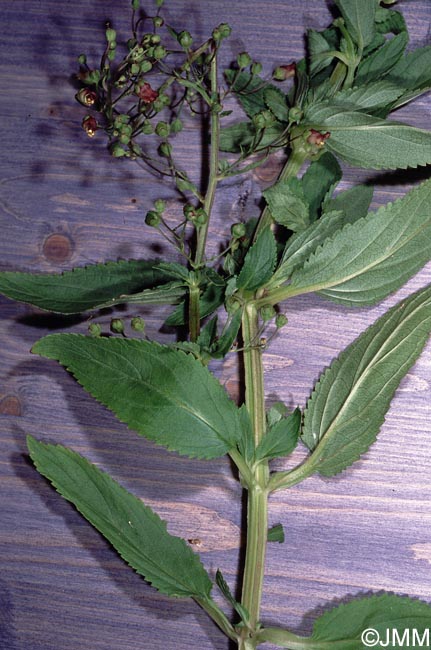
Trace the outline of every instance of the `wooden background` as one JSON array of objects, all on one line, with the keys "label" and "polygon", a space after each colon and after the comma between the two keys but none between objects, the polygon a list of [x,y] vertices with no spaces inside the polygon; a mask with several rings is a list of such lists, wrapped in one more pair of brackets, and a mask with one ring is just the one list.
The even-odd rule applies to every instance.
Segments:
[{"label": "wooden background", "polygon": [[[26,457],[25,434],[69,445],[98,464],[169,520],[169,531],[199,540],[203,562],[212,575],[219,566],[232,586],[240,563],[241,493],[226,460],[203,462],[173,456],[132,433],[82,391],[58,365],[29,355],[31,344],[51,329],[86,332],[87,319],[56,320],[25,306],[0,298],[0,545],[0,650],[137,650],[228,649],[227,641],[192,601],[171,601],[154,591],[116,556],[107,543],[37,474]],[[96,62],[103,40],[103,23],[108,17],[124,34],[129,21],[128,0],[2,0],[1,5],[1,82],[0,269],[56,272],[96,261],[155,256],[162,249],[143,225],[143,216],[155,197],[172,198],[169,189],[131,163],[108,157],[102,136],[89,141],[79,126],[84,113],[75,101],[72,79],[77,55],[84,51]],[[270,520],[285,525],[286,542],[269,546],[263,612],[264,622],[287,624],[299,633],[309,633],[315,617],[331,603],[383,589],[431,600],[431,422],[430,418],[431,350],[429,345],[398,391],[378,441],[362,461],[335,479],[313,478],[271,499]],[[291,300],[287,308],[290,323],[265,355],[268,403],[281,398],[290,406],[303,405],[317,376],[336,354],[391,304],[431,280],[430,264],[398,294],[372,309],[346,310],[312,295]],[[235,30],[225,49],[225,64],[246,48],[256,60],[264,60],[264,72],[302,56],[304,26],[324,28],[330,15],[324,0],[214,1],[168,0],[167,13],[171,23],[205,37],[217,23],[228,21]],[[217,230],[224,233],[240,216],[256,214],[261,189],[275,178],[280,163],[274,158],[264,168],[228,183],[218,194]],[[430,170],[380,176],[348,169],[344,186],[361,178],[376,178],[375,206],[404,192],[405,186],[429,175]],[[408,0],[398,3],[409,24],[414,45],[429,43],[431,8],[429,0]],[[399,113],[413,124],[430,128],[430,96]],[[190,119],[179,149],[180,157],[197,172],[199,167]],[[233,395],[239,388],[234,357],[216,370]],[[168,338],[156,330],[166,309],[148,321],[148,333],[163,341]],[[118,314],[148,314],[148,310],[135,308]],[[111,315],[105,312],[99,319],[107,328]]]}]

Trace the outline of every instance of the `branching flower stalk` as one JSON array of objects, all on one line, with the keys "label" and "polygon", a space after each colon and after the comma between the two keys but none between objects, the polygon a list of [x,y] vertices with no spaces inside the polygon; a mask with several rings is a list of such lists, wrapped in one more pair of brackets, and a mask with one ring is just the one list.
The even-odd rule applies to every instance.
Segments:
[{"label": "branching flower stalk", "polygon": [[[51,334],[36,342],[31,351],[64,365],[87,391],[138,434],[177,453],[203,461],[228,455],[236,466],[240,484],[247,493],[247,539],[240,600],[234,597],[220,570],[212,577],[184,539],[168,534],[165,523],[149,508],[105,473],[68,448],[28,439],[29,453],[36,467],[109,541],[127,563],[165,596],[193,599],[240,650],[253,650],[265,643],[292,650],[363,649],[363,629],[427,632],[430,628],[431,605],[389,593],[354,600],[329,611],[315,621],[311,637],[301,637],[281,627],[265,625],[261,611],[267,541],[283,541],[282,526],[268,530],[268,504],[271,493],[298,484],[315,473],[331,478],[358,460],[375,441],[397,386],[419,355],[431,331],[431,287],[424,287],[389,310],[341,353],[319,378],[303,411],[278,404],[266,410],[263,352],[287,321],[280,304],[292,297],[313,292],[346,307],[374,305],[398,289],[431,258],[431,178],[376,212],[369,211],[373,188],[365,184],[338,192],[342,172],[339,162],[367,169],[407,169],[431,164],[431,133],[388,118],[392,112],[431,89],[431,49],[426,47],[406,53],[408,34],[402,14],[373,0],[334,0],[339,14],[325,31],[308,31],[308,57],[276,66],[272,81],[261,77],[262,66],[243,51],[223,76],[219,68],[219,49],[232,30],[222,22],[202,44],[194,45],[191,34],[164,24],[159,0],[155,17],[140,13],[139,0],[133,0],[132,35],[118,64],[117,33],[109,24],[100,66],[91,69],[84,54],[80,58],[78,101],[89,111],[81,123],[88,136],[107,134],[109,152],[116,158],[138,162],[162,178],[170,178],[178,194],[176,224],[167,219],[165,199],[159,198],[147,211],[145,221],[171,244],[181,263],[170,259],[112,261],[49,276],[9,271],[0,273],[0,289],[5,295],[55,313],[74,314],[122,304],[175,306],[164,325],[177,329],[177,342],[163,345],[146,338],[143,318],[134,316],[128,336],[123,318],[112,318],[109,334],[93,321],[87,334]],[[255,169],[277,150],[286,157],[278,181],[263,192],[264,206],[261,216],[226,225],[213,259],[206,252],[217,188],[225,179]],[[176,161],[175,139],[187,114],[203,114],[209,153],[207,176],[197,184]],[[224,359],[229,353],[242,354],[245,404],[236,404],[207,367],[212,359]],[[272,460],[288,457],[300,442],[308,452],[303,462],[287,471],[273,471]],[[233,95],[246,115],[240,122],[223,121],[231,114],[223,105]],[[217,586],[229,610],[220,606],[212,592]]]}]

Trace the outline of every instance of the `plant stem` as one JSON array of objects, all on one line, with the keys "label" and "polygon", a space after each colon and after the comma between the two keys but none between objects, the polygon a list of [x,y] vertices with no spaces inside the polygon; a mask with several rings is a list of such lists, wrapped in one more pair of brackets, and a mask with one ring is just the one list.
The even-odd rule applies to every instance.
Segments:
[{"label": "plant stem", "polygon": [[[218,108],[217,55],[217,49],[213,54],[210,66],[210,79],[211,101],[210,107],[211,113],[211,123],[210,128],[211,134],[208,185],[205,196],[203,208],[207,216],[206,224],[196,227],[196,251],[192,265],[194,269],[199,269],[203,265],[205,257],[205,251],[209,225],[213,205],[218,181],[219,151],[220,127],[220,120]],[[200,292],[199,285],[190,287],[189,296],[189,321],[190,337],[192,342],[196,340],[200,330],[200,320],[199,297]]]},{"label": "plant stem", "polygon": [[[253,469],[253,481],[249,487],[248,494],[247,533],[247,543],[242,593],[242,603],[249,613],[249,630],[253,634],[259,621],[264,572],[267,537],[267,504],[268,494],[267,485],[269,472],[267,463],[261,463]],[[253,426],[255,447],[259,444],[265,434],[266,423],[265,416],[262,350],[256,343],[259,335],[259,327],[258,314],[254,304],[250,303],[246,307],[243,314],[242,327],[244,346],[244,364],[245,374],[246,404]]]},{"label": "plant stem", "polygon": [[217,57],[217,51],[215,51],[212,58],[210,68],[211,102],[211,121],[210,128],[211,132],[210,155],[208,185],[205,197],[203,208],[208,216],[207,222],[197,230],[197,246],[194,264],[198,269],[204,261],[206,241],[208,232],[210,217],[214,201],[215,193],[218,181],[219,151],[220,129],[220,120],[218,106],[218,85],[217,76],[218,72]]},{"label": "plant stem", "polygon": [[199,284],[191,284],[189,288],[189,318],[190,342],[196,342],[198,337],[200,333],[200,306],[199,308],[200,289]]},{"label": "plant stem", "polygon": [[196,597],[194,599],[206,612],[214,621],[218,626],[231,640],[238,641],[238,636],[233,627],[222,610],[219,607],[212,599],[211,597],[203,598]]},{"label": "plant stem", "polygon": [[261,643],[270,642],[280,647],[287,648],[290,650],[304,650],[307,648],[311,650],[324,646],[325,643],[321,644],[312,640],[313,639],[298,636],[284,629],[273,627],[275,628],[265,628],[258,632],[257,639],[258,644]]},{"label": "plant stem", "polygon": [[[279,176],[278,181],[286,180],[297,175],[299,172],[307,157],[307,153],[301,149],[292,149],[291,153]],[[263,210],[257,226],[254,237],[256,239],[259,234],[264,228],[272,223],[272,217],[268,206],[267,204]]]}]

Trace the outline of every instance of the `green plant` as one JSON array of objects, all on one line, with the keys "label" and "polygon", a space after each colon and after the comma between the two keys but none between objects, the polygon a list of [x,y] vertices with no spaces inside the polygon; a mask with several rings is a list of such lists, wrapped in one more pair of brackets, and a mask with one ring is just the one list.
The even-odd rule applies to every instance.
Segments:
[{"label": "green plant", "polygon": [[[428,339],[431,318],[430,287],[420,290],[385,314],[345,350],[318,381],[303,413],[277,405],[265,413],[262,355],[271,338],[287,322],[278,305],[294,295],[316,292],[344,306],[371,306],[397,289],[429,260],[431,180],[426,181],[401,199],[375,212],[368,212],[373,191],[366,185],[333,194],[342,174],[338,160],[369,169],[402,169],[431,163],[431,133],[386,118],[390,113],[430,88],[430,47],[405,54],[408,36],[401,14],[372,0],[338,0],[339,16],[325,32],[308,32],[309,59],[276,68],[274,84],[260,77],[260,65],[243,51],[222,82],[217,53],[231,29],[222,23],[203,44],[194,45],[191,34],[164,25],[160,12],[143,22],[135,1],[132,35],[122,56],[114,29],[109,25],[100,67],[92,70],[81,56],[79,101],[94,111],[83,118],[83,127],[89,136],[105,131],[112,156],[141,161],[159,174],[171,178],[180,193],[175,226],[165,216],[166,205],[160,198],[147,213],[145,222],[170,242],[184,263],[157,260],[109,262],[51,276],[6,272],[0,275],[0,288],[5,295],[57,313],[76,313],[122,303],[178,305],[166,324],[189,332],[175,343],[165,346],[144,338],[144,322],[136,318],[131,324],[138,337],[125,336],[125,323],[118,317],[111,322],[112,336],[103,336],[98,323],[92,323],[89,336],[57,334],[46,337],[34,345],[33,352],[61,362],[89,392],[137,432],[177,453],[204,460],[229,454],[248,495],[247,547],[241,600],[236,601],[220,571],[214,581],[236,615],[233,623],[212,597],[213,582],[187,543],[168,534],[163,522],[148,508],[82,457],[67,449],[28,439],[29,450],[38,470],[100,530],[129,564],[165,595],[194,598],[238,647],[249,650],[265,642],[288,648],[321,648],[338,642],[344,648],[360,648],[363,629],[413,628],[423,635],[430,626],[431,610],[428,604],[388,594],[354,601],[329,612],[316,621],[311,639],[301,638],[282,628],[265,627],[259,616],[267,535],[267,507],[269,494],[298,483],[314,473],[330,477],[351,466],[374,442],[394,391]],[[205,252],[217,186],[228,178],[255,168],[277,149],[287,152],[287,161],[278,181],[264,192],[266,205],[260,219],[227,225],[218,255],[211,259]],[[189,110],[209,120],[210,148],[208,175],[203,189],[175,162],[175,137],[182,129],[181,115]],[[245,403],[237,407],[208,369],[209,362],[229,355],[236,341],[244,366]],[[270,461],[291,454],[299,440],[311,451],[304,462],[289,471],[271,471]],[[228,95],[235,95],[248,118],[238,124],[222,127]],[[280,540],[283,532],[278,528],[269,531],[270,538]],[[288,88],[275,85],[292,79]]]}]

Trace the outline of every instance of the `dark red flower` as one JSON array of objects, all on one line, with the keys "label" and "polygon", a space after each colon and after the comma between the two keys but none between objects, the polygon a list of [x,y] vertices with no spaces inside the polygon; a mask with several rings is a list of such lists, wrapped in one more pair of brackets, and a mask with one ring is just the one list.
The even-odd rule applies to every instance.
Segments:
[{"label": "dark red flower", "polygon": [[279,81],[283,81],[291,78],[295,76],[296,72],[296,62],[291,62],[293,63],[278,66],[275,70],[273,75],[275,79]]},{"label": "dark red flower", "polygon": [[85,131],[89,137],[94,137],[95,134],[98,128],[98,125],[96,119],[92,116],[87,116],[83,119],[82,123],[82,127]]},{"label": "dark red flower", "polygon": [[97,99],[97,95],[96,92],[87,88],[82,88],[76,95],[76,99],[82,104],[89,107],[94,105]]},{"label": "dark red flower", "polygon": [[314,129],[310,129],[310,134],[307,139],[307,143],[320,147],[324,146],[325,142],[330,136],[330,132],[322,133]]},{"label": "dark red flower", "polygon": [[155,101],[158,97],[158,92],[152,88],[150,84],[146,82],[139,88],[138,96],[145,104],[149,104]]}]

